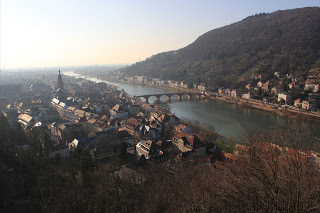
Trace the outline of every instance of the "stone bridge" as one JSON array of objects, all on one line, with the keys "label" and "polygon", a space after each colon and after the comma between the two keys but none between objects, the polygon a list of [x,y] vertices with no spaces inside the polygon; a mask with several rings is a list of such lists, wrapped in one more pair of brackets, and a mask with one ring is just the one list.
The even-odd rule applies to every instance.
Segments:
[{"label": "stone bridge", "polygon": [[172,100],[172,97],[177,97],[178,101],[179,101],[183,98],[181,97],[186,97],[189,101],[192,98],[197,100],[203,98],[207,96],[201,93],[189,93],[187,92],[183,93],[179,92],[181,93],[172,93],[154,94],[143,95],[137,96],[133,96],[139,98],[143,98],[147,101],[145,102],[148,103],[150,97],[155,97],[158,102],[162,96],[166,97],[169,102]]}]

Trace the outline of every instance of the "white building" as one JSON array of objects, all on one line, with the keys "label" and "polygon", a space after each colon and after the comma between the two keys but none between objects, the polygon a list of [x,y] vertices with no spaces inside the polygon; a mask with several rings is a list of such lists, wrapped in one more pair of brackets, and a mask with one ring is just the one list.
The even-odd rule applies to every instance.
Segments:
[{"label": "white building", "polygon": [[291,101],[290,100],[292,99],[292,96],[290,94],[286,93],[279,93],[278,96],[278,102],[280,102],[282,98],[285,102]]},{"label": "white building", "polygon": [[246,93],[242,94],[242,99],[251,100],[249,99],[253,98],[253,95],[249,92],[250,93]]}]

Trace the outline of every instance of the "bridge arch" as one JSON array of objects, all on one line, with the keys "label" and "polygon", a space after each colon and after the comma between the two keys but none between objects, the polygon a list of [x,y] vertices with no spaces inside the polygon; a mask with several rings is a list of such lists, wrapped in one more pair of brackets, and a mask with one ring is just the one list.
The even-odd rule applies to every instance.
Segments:
[{"label": "bridge arch", "polygon": [[149,103],[149,100],[151,97],[155,97],[156,98],[156,102],[159,101],[159,97],[156,95],[151,95],[147,97],[147,103]]},{"label": "bridge arch", "polygon": [[185,93],[180,95],[181,101],[183,98],[187,98],[188,101],[189,99],[190,101],[191,97],[189,94]]},{"label": "bridge arch", "polygon": [[159,98],[159,102],[162,97],[166,97],[167,101],[170,101],[170,97],[166,94],[161,94],[160,96],[159,94],[158,100]]},{"label": "bridge arch", "polygon": [[176,97],[178,102],[179,100],[180,102],[180,95],[175,93],[170,95],[170,99],[168,100],[172,101],[173,99],[171,98]]},{"label": "bridge arch", "polygon": [[144,96],[139,96],[139,99],[144,102],[147,103],[148,103],[148,97]]},{"label": "bridge arch", "polygon": [[198,94],[190,94],[191,99],[199,100],[200,98]]},{"label": "bridge arch", "polygon": [[200,94],[199,97],[199,99],[205,99],[207,97],[203,94]]}]

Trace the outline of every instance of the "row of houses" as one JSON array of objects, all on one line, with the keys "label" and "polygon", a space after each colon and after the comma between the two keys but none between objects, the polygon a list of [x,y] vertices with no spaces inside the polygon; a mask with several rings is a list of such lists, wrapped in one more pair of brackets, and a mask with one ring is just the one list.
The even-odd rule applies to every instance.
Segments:
[{"label": "row of houses", "polygon": [[93,113],[84,111],[85,110],[78,109],[74,107],[66,105],[65,103],[56,98],[53,98],[51,102],[51,106],[57,110],[61,117],[62,118],[68,120],[73,121],[79,118],[85,117],[90,118],[94,117],[98,117],[98,115]]},{"label": "row of houses", "polygon": [[144,76],[124,76],[124,80],[128,82],[142,84],[149,84],[154,86],[167,87],[174,88],[193,89],[198,91],[203,92],[207,91],[209,89],[203,84],[189,84],[184,81],[164,80],[162,80],[158,78],[151,78]]}]

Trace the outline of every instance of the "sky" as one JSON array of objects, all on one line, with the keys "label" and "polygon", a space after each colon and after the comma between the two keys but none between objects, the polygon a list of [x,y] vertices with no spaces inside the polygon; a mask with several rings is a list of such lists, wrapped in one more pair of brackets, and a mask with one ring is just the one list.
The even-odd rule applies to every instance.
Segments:
[{"label": "sky", "polygon": [[8,69],[13,68],[62,66],[136,63],[158,53],[178,49],[191,43],[204,33],[216,28],[224,26],[241,20],[248,16],[263,12],[272,12],[278,10],[290,9],[311,6],[320,6],[320,0],[204,0],[84,0],[0,0],[0,68]]}]

